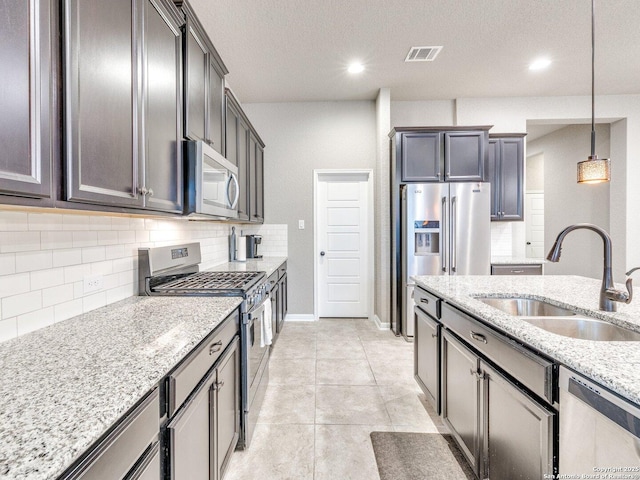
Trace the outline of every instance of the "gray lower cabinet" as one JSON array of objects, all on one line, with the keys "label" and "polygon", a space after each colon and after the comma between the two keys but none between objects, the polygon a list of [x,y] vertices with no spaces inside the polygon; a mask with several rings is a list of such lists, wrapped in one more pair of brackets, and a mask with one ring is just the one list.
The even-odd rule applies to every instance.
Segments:
[{"label": "gray lower cabinet", "polygon": [[491,267],[491,275],[542,275],[542,264],[510,264],[506,265],[492,264]]},{"label": "gray lower cabinet", "polygon": [[479,369],[480,358],[448,331],[444,331],[442,337],[442,417],[458,444],[467,460],[477,475],[480,470],[480,446],[482,441],[480,425],[481,413],[480,397],[481,387]]},{"label": "gray lower cabinet", "polygon": [[52,166],[58,149],[55,131],[60,128],[55,100],[56,96],[58,67],[55,48],[57,35],[54,27],[58,12],[57,3],[51,0],[30,0],[28,1],[3,3],[0,19],[0,69],[0,149],[1,154],[0,169],[0,195],[22,196],[38,199],[34,204],[47,205],[53,199],[52,182]]},{"label": "gray lower cabinet", "polygon": [[440,323],[435,320],[419,308],[415,308],[414,313],[415,322],[414,347],[414,377],[436,412],[440,414]]},{"label": "gray lower cabinet", "polygon": [[160,419],[160,404],[158,387],[143,398],[133,410],[122,418],[100,442],[91,448],[81,461],[74,465],[60,476],[58,480],[128,480],[151,479],[158,480],[161,474],[158,436]]},{"label": "gray lower cabinet", "polygon": [[[557,413],[550,405],[553,386],[553,364],[525,349],[520,345],[493,332],[476,320],[445,304],[442,315],[442,417],[467,460],[479,478],[503,479],[508,478],[530,479],[551,478],[557,471],[557,460],[554,456],[554,449],[557,442]],[[468,344],[464,339],[473,339]]]},{"label": "gray lower cabinet", "polygon": [[175,212],[182,212],[182,150],[179,146],[182,139],[182,92],[181,83],[182,45],[181,27],[184,20],[173,4],[167,0],[115,0],[111,2],[96,0],[64,0],[64,34],[66,93],[65,113],[66,123],[66,199],[72,201]]},{"label": "gray lower cabinet", "polygon": [[523,394],[515,384],[485,362],[481,360],[480,369],[485,379],[485,394],[484,449],[484,467],[483,478],[503,479],[516,478],[527,480],[550,478],[553,471],[553,453],[554,413],[528,395]]},{"label": "gray lower cabinet", "polygon": [[486,177],[492,186],[491,220],[496,221],[513,221],[524,220],[524,134],[503,134],[499,135],[490,135],[486,168]]},{"label": "gray lower cabinet", "polygon": [[239,341],[237,335],[224,352],[167,426],[166,431],[169,453],[167,478],[178,480],[185,479],[200,480],[217,480],[221,478],[239,438],[240,404],[240,385],[239,381],[240,363]]}]

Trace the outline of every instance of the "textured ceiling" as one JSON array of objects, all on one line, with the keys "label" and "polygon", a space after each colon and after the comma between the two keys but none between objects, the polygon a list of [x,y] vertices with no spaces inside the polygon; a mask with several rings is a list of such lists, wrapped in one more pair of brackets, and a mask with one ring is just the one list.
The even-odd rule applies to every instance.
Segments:
[{"label": "textured ceiling", "polygon": [[[591,1],[585,0],[207,0],[190,1],[230,71],[227,81],[243,103],[264,102],[374,99],[380,87],[390,87],[392,100],[428,100],[473,97],[582,95],[590,93]],[[596,5],[596,94],[640,94],[640,4],[638,0],[597,0]],[[410,46],[443,45],[443,49],[435,62],[403,63]],[[527,69],[531,60],[544,55],[554,61],[548,70],[534,73]],[[346,66],[356,59],[366,64],[366,72],[357,76],[346,74]]]}]

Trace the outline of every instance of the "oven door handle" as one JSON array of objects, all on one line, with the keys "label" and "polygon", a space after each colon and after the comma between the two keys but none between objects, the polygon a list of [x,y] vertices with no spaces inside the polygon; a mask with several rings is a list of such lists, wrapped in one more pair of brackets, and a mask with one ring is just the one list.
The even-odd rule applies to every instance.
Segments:
[{"label": "oven door handle", "polygon": [[260,306],[248,313],[248,317],[249,321],[252,321],[260,318],[265,308],[265,303],[270,300],[270,298],[268,294],[264,296]]}]

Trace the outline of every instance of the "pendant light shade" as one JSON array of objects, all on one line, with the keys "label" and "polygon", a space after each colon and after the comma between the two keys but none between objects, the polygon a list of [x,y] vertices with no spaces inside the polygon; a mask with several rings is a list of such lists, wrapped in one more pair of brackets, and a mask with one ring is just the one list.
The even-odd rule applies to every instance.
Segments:
[{"label": "pendant light shade", "polygon": [[577,179],[578,183],[584,183],[589,184],[606,182],[610,182],[610,159],[599,159],[596,154],[587,158],[589,159],[577,163]]},{"label": "pendant light shade", "polygon": [[610,159],[599,159],[595,152],[595,0],[592,0],[592,13],[591,17],[592,23],[592,27],[591,31],[592,35],[592,53],[591,70],[592,74],[591,103],[592,108],[591,129],[591,154],[586,161],[577,162],[577,183],[591,184],[605,182],[609,182],[611,178],[610,173]]}]

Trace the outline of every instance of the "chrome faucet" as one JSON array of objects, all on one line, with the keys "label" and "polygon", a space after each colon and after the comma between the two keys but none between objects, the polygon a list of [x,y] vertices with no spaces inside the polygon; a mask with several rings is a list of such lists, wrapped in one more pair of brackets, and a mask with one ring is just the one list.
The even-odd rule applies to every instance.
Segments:
[{"label": "chrome faucet", "polygon": [[[627,292],[615,289],[612,274],[612,243],[609,234],[604,230],[596,225],[584,223],[585,224],[577,224],[567,227],[559,233],[554,244],[547,257],[550,262],[558,262],[561,255],[561,246],[564,239],[567,234],[574,230],[581,229],[587,229],[595,232],[602,238],[604,245],[604,262],[603,277],[599,300],[599,306],[600,310],[611,312],[617,311],[615,302],[631,303],[632,297],[632,279],[628,278],[626,282]],[[632,271],[627,272],[627,276],[631,274],[635,269],[630,270]]]}]

